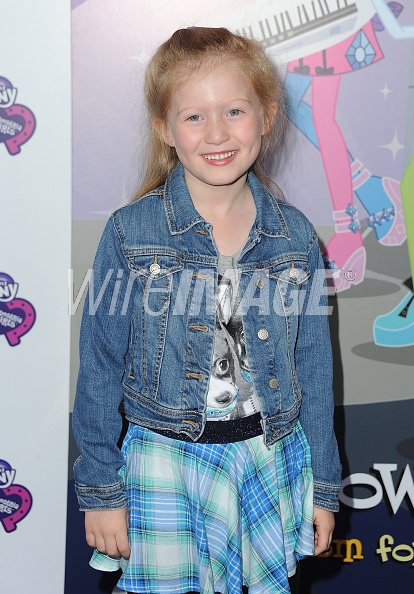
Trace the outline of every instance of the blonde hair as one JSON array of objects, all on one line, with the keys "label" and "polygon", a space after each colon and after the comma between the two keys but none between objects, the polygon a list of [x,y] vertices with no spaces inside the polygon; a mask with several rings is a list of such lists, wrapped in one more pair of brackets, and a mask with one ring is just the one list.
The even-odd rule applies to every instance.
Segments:
[{"label": "blonde hair", "polygon": [[[183,84],[196,72],[205,67],[228,64],[229,60],[247,75],[263,108],[264,124],[268,131],[263,137],[260,153],[251,168],[262,183],[268,187],[274,182],[265,174],[264,169],[269,153],[279,149],[284,138],[287,126],[286,107],[286,100],[282,82],[277,71],[258,42],[234,34],[225,28],[192,27],[178,30],[165,42],[160,46],[149,62],[146,71],[144,89],[150,124],[147,148],[147,167],[143,181],[133,200],[137,199],[164,183],[166,179],[179,162],[175,149],[166,144],[155,128],[154,122],[158,120],[166,121],[172,95],[177,88]],[[274,105],[276,101],[279,108],[274,118]]]}]

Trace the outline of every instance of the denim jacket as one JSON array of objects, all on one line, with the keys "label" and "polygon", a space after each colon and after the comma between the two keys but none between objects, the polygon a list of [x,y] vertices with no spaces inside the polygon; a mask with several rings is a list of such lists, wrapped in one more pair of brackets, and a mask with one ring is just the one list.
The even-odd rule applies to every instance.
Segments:
[{"label": "denim jacket", "polygon": [[[196,442],[206,426],[206,400],[212,363],[216,317],[215,292],[218,279],[218,254],[211,227],[195,209],[184,180],[183,168],[179,165],[161,188],[114,212],[107,224],[97,251],[82,320],[80,344],[80,367],[73,416],[73,429],[81,455],[75,463],[75,483],[81,510],[123,507],[127,503],[122,480],[118,472],[124,462],[117,444],[121,431],[121,416],[118,411],[122,401],[127,420],[146,427],[184,433]],[[325,273],[315,231],[305,216],[294,207],[271,196],[250,172],[247,179],[256,204],[256,217],[238,261],[239,281],[238,306],[241,313],[250,372],[260,403],[264,442],[269,446],[290,432],[299,419],[311,447],[315,505],[336,512],[341,479],[337,445],[333,430],[332,357],[328,322]]]}]

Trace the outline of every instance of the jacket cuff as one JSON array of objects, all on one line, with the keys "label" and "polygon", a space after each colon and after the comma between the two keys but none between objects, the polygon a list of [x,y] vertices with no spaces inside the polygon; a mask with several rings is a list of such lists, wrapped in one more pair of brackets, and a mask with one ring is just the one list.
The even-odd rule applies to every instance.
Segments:
[{"label": "jacket cuff", "polygon": [[118,509],[116,508],[126,507],[128,503],[126,495],[123,480],[115,484],[98,487],[92,487],[75,483],[75,490],[78,500],[80,511],[103,510]]},{"label": "jacket cuff", "polygon": [[328,510],[328,511],[337,512],[339,511],[339,496],[341,485],[329,485],[322,483],[314,482],[314,506],[320,508]]}]

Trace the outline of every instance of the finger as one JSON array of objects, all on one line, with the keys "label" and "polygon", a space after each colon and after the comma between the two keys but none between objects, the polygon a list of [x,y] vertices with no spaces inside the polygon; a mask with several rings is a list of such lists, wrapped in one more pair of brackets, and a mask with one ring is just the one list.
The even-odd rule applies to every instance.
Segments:
[{"label": "finger", "polygon": [[326,547],[322,546],[324,545],[316,544],[314,550],[314,555],[316,556],[324,552],[326,552]]},{"label": "finger", "polygon": [[127,532],[123,533],[125,534],[117,535],[117,547],[121,556],[124,558],[128,559],[130,556],[130,546],[129,544]]},{"label": "finger", "polygon": [[86,534],[86,540],[88,545],[94,548],[98,548],[96,546],[96,541],[94,533],[92,532],[87,531]]},{"label": "finger", "polygon": [[332,532],[327,535],[324,535],[326,534],[321,535],[316,532],[315,533],[315,555],[325,552],[329,549],[332,538]]},{"label": "finger", "polygon": [[105,541],[104,537],[99,535],[100,536],[95,536],[95,544],[90,546],[94,546],[99,552],[103,554],[107,554],[107,550]]},{"label": "finger", "polygon": [[105,542],[106,554],[110,556],[111,557],[118,557],[122,556],[122,555],[118,547],[117,541],[115,535],[105,536]]}]

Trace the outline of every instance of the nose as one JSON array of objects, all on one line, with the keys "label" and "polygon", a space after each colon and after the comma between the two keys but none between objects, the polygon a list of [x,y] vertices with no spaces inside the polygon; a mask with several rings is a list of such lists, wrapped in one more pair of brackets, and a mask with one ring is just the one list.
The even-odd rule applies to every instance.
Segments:
[{"label": "nose", "polygon": [[223,391],[220,395],[216,396],[216,401],[218,404],[223,406],[227,406],[232,402],[234,398],[233,394],[229,391]]},{"label": "nose", "polygon": [[207,124],[205,136],[205,141],[210,144],[219,145],[228,140],[229,136],[225,121],[219,117],[217,117],[209,120]]}]

